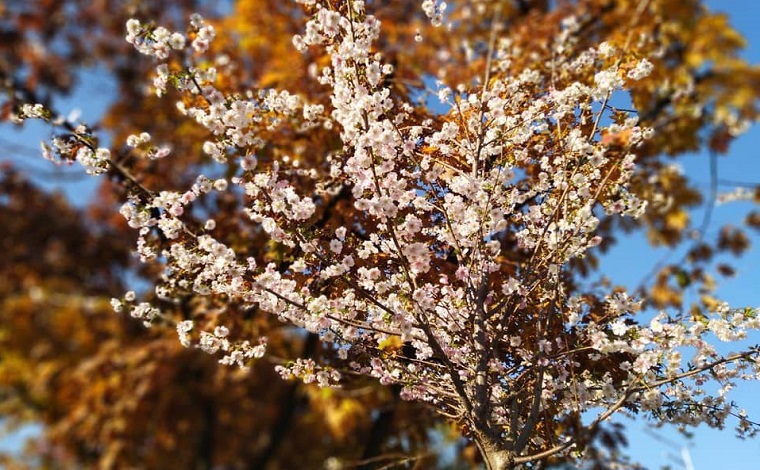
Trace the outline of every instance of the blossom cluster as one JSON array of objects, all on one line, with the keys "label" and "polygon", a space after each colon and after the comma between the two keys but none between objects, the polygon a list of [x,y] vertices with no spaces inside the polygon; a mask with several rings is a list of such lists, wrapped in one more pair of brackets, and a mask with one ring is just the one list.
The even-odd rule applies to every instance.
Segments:
[{"label": "blossom cluster", "polygon": [[[214,179],[201,174],[187,190],[147,192],[138,185],[120,211],[139,235],[137,250],[141,258],[166,265],[156,295],[165,301],[182,295],[221,296],[274,315],[313,334],[334,347],[338,359],[321,365],[312,358],[298,358],[276,369],[282,376],[333,387],[343,379],[338,368],[401,385],[401,397],[429,402],[442,413],[522,446],[517,452],[540,451],[566,427],[528,434],[542,412],[557,422],[600,408],[594,425],[623,410],[646,413],[654,419],[692,425],[704,422],[720,428],[731,414],[738,416],[742,433],[755,429],[725,396],[738,379],[760,380],[757,348],[721,356],[709,340],[740,342],[760,326],[758,311],[719,307],[712,317],[686,319],[662,313],[640,324],[640,303],[620,290],[601,295],[571,295],[567,267],[604,241],[597,231],[603,217],[641,217],[648,204],[631,189],[637,166],[636,150],[654,133],[631,116],[607,123],[602,119],[609,97],[650,74],[654,65],[644,58],[622,67],[613,46],[605,43],[592,48],[578,46],[578,21],[567,20],[554,42],[552,63],[507,74],[520,51],[507,40],[495,42],[486,81],[452,87],[440,82],[437,96],[450,110],[432,118],[391,88],[386,79],[394,69],[375,48],[382,26],[360,0],[337,6],[321,0],[299,0],[310,13],[303,32],[292,39],[295,48],[305,54],[319,50],[329,58],[312,64],[317,82],[330,90],[329,103],[312,103],[286,90],[262,90],[231,96],[214,87],[217,70],[188,58],[184,69],[172,69],[167,59],[191,42],[196,55],[207,50],[215,30],[194,15],[186,35],[129,20],[127,39],[137,50],[159,61],[153,85],[160,96],[170,84],[194,99],[177,103],[178,109],[210,133],[202,151],[220,164],[237,165],[235,177]],[[247,219],[290,257],[283,265],[244,257],[213,234],[217,223],[211,218],[196,224],[191,216],[194,202],[214,192],[243,194]],[[254,154],[266,145],[266,133],[287,124],[305,133],[319,125],[336,133],[342,148],[325,159],[327,167],[283,158],[262,165]],[[214,354],[224,351],[223,363],[243,366],[264,354],[265,337],[256,345],[228,341],[229,330],[220,324],[211,332],[198,330],[192,319],[176,324],[181,343]],[[74,140],[53,142],[59,154],[71,154],[93,174],[108,169],[110,153],[91,144],[83,130]],[[336,227],[316,222],[332,200],[344,194],[350,202],[350,222]],[[443,21],[446,3],[424,0],[421,8],[436,26]],[[159,313],[140,302],[129,313],[150,322]],[[142,133],[127,140],[132,149],[148,143],[151,136]],[[23,110],[29,116],[45,117],[44,110],[33,107]],[[709,381],[721,385],[717,395],[703,385]],[[113,301],[118,310],[135,300]]]},{"label": "blossom cluster", "polygon": [[[252,346],[248,339],[241,342],[233,342],[228,339],[229,329],[223,326],[218,326],[214,328],[213,332],[201,331],[197,340],[195,347],[199,348],[209,354],[216,354],[219,350],[227,353],[218,361],[224,365],[235,365],[243,369],[248,369],[250,361],[263,357],[265,353],[267,343],[266,338],[260,338],[259,342],[256,346]],[[179,322],[176,326],[176,330],[181,344],[185,347],[190,347],[194,342],[192,335],[195,323],[191,320],[186,320]]]}]

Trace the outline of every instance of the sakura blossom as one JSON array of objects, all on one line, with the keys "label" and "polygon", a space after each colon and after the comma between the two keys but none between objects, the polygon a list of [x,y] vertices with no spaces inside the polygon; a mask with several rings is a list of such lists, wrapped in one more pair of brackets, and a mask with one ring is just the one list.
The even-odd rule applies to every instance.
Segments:
[{"label": "sakura blossom", "polygon": [[[644,57],[626,71],[613,59],[616,49],[606,42],[592,49],[577,47],[578,19],[568,19],[552,46],[558,53],[549,71],[575,79],[548,87],[545,69],[526,69],[519,75],[502,74],[499,69],[519,52],[507,41],[493,41],[486,81],[470,84],[441,84],[435,95],[450,110],[434,118],[418,119],[414,104],[394,96],[385,80],[394,70],[375,49],[383,27],[363,2],[300,1],[308,21],[292,42],[299,51],[324,50],[330,61],[314,64],[316,83],[329,89],[329,104],[310,103],[286,90],[251,91],[247,96],[227,96],[215,87],[216,70],[199,66],[217,32],[200,17],[193,17],[186,33],[129,20],[126,39],[140,52],[157,61],[153,90],[162,97],[170,85],[195,99],[176,106],[209,133],[202,149],[218,165],[234,162],[239,172],[227,179],[202,175],[186,190],[149,192],[136,183],[120,212],[138,233],[138,256],[165,263],[160,295],[167,300],[184,292],[225,296],[316,334],[339,351],[339,361],[321,364],[309,357],[299,358],[275,368],[283,378],[339,388],[351,374],[370,375],[384,384],[399,384],[404,399],[421,400],[470,429],[490,468],[508,468],[551,455],[581,456],[586,437],[568,425],[582,413],[593,415],[583,426],[589,433],[616,413],[634,412],[655,421],[721,427],[738,416],[738,432],[751,436],[757,429],[726,396],[737,381],[760,379],[757,345],[720,355],[710,341],[738,343],[760,328],[760,310],[721,307],[709,318],[685,318],[664,312],[644,321],[639,300],[625,292],[609,290],[594,304],[582,296],[570,296],[565,276],[568,266],[604,242],[597,232],[601,217],[638,218],[646,213],[649,204],[633,190],[637,150],[654,133],[633,118],[606,123],[602,116],[610,96],[653,72],[653,64]],[[189,220],[196,200],[209,194],[235,191],[246,196],[245,217],[290,256],[287,269],[241,257],[233,247],[213,237],[217,222],[211,216],[194,225]],[[297,121],[305,133],[318,124],[338,130],[341,146],[324,169],[288,157],[263,166],[254,155],[267,144],[257,132]],[[245,367],[266,355],[265,336],[234,343],[223,323],[206,332],[189,319],[175,325],[180,343],[221,357],[220,363]],[[69,153],[93,175],[115,168],[110,150],[88,145],[89,130],[75,131],[76,153],[65,141],[53,142],[51,152]],[[314,223],[329,199],[345,193],[355,214],[350,225],[323,228]],[[113,302],[114,309],[151,323],[161,316],[158,309],[130,294]],[[445,22],[447,3],[426,0],[419,6],[435,26]],[[36,105],[23,108],[24,118],[50,118],[43,107]],[[149,134],[128,137],[131,149],[149,144]],[[180,70],[168,57],[187,52],[188,63]],[[721,393],[709,393],[706,382],[720,384]],[[605,135],[628,136],[625,140],[604,140]],[[541,416],[551,416],[552,425],[542,425]]]}]

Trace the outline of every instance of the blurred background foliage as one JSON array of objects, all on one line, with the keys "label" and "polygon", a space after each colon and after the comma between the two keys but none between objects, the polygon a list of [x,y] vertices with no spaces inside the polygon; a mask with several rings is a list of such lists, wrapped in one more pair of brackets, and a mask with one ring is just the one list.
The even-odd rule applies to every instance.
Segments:
[{"label": "blurred background foliage", "polygon": [[[161,305],[176,321],[193,317],[212,329],[221,314],[238,339],[252,333],[268,336],[271,359],[257,362],[249,372],[217,365],[215,357],[181,346],[170,323],[149,328],[113,312],[108,301],[128,289],[145,290],[161,277],[160,264],[141,265],[129,253],[135,237],[117,211],[126,194],[117,174],[96,180],[96,197],[82,203],[42,189],[40,182],[50,176],[23,172],[22,159],[36,158],[5,145],[0,151],[0,415],[8,431],[31,423],[42,426],[22,451],[2,456],[5,468],[100,468],[199,469],[378,468],[392,464],[404,468],[469,468],[476,465],[476,454],[454,426],[421,404],[399,401],[397,389],[359,378],[336,390],[281,381],[270,363],[301,355],[329,360],[333,352],[309,335],[224,299],[189,296],[178,303]],[[509,64],[514,73],[551,61],[549,42],[566,16],[579,18],[585,48],[605,40],[622,50],[621,66],[647,56],[655,65],[653,75],[631,85],[630,95],[616,98],[610,105],[635,107],[642,123],[657,131],[639,152],[640,169],[634,189],[649,199],[652,208],[642,220],[602,219],[603,252],[632,230],[644,231],[653,246],[688,246],[688,255],[676,263],[657,265],[638,291],[650,306],[701,315],[715,307],[715,277],[732,275],[731,256],[741,256],[750,245],[745,230],[760,228],[758,211],[751,212],[744,222],[720,229],[715,239],[689,237],[704,221],[692,221],[690,211],[701,203],[714,204],[715,192],[701,190],[686,174],[673,170],[674,159],[707,147],[714,164],[727,150],[741,120],[755,121],[760,90],[760,70],[739,58],[744,41],[723,15],[712,14],[697,0],[654,0],[638,25],[633,46],[623,47],[629,32],[620,30],[640,2],[620,0],[450,2],[451,31],[430,26],[415,0],[367,2],[384,27],[376,48],[395,69],[391,87],[396,98],[420,103],[419,121],[444,112],[430,106],[430,84],[439,79],[452,86],[477,83],[485,65],[482,54],[472,54],[486,44],[496,3],[502,4],[503,34],[524,51]],[[116,82],[116,90],[101,121],[89,123],[121,150],[128,135],[148,131],[156,142],[172,146],[172,157],[154,161],[128,152],[113,152],[120,163],[148,188],[186,188],[201,168],[211,168],[201,149],[206,132],[168,105],[180,95],[160,99],[145,91],[152,66],[124,41],[126,19],[136,17],[182,31],[191,11],[207,14],[219,35],[212,46],[221,89],[230,94],[273,88],[286,89],[329,107],[329,90],[315,82],[308,65],[328,63],[328,57],[297,54],[290,39],[303,28],[302,12],[294,3],[277,0],[241,0],[236,2],[111,0],[15,1],[0,3],[0,119],[8,121],[19,102],[42,102],[54,108],[59,98],[73,92],[83,70],[96,68]],[[287,265],[288,258],[239,215],[244,201],[232,195],[201,200],[196,211],[216,214],[215,235],[243,255]],[[303,133],[283,125],[275,131],[260,130],[267,146],[257,157],[264,163],[284,158],[307,159],[316,167],[341,147],[336,128]],[[319,224],[341,226],[355,209],[339,194],[321,207]],[[573,280],[580,286],[597,274],[598,254],[574,261]],[[619,429],[611,428],[597,435],[596,446],[615,455],[625,440]],[[697,301],[686,303],[684,291],[698,290]],[[748,188],[760,202],[760,188]],[[607,453],[594,464],[603,469]],[[418,32],[424,41],[411,48]],[[621,136],[607,136],[611,145]],[[599,286],[610,287],[603,275]]]}]

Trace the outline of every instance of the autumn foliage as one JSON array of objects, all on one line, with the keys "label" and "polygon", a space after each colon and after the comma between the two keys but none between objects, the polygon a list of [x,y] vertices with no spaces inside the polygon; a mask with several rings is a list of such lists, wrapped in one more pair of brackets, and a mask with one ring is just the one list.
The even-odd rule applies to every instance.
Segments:
[{"label": "autumn foliage", "polygon": [[[59,195],[45,193],[12,164],[6,162],[0,184],[3,255],[0,259],[0,409],[10,424],[41,423],[45,428],[23,457],[6,459],[9,466],[128,468],[429,468],[483,464],[490,469],[588,462],[603,468],[619,460],[624,437],[606,418],[622,410],[657,423],[735,425],[742,435],[753,435],[758,426],[727,398],[704,392],[705,380],[727,391],[737,380],[758,378],[757,348],[742,345],[735,353],[720,355],[711,342],[743,340],[760,326],[757,310],[727,305],[713,295],[717,276],[732,276],[731,261],[750,246],[744,227],[758,229],[756,211],[710,240],[704,229],[711,220],[690,220],[693,207],[716,204],[717,192],[705,193],[673,164],[686,153],[708,148],[712,164],[757,117],[760,71],[738,57],[745,42],[726,20],[694,0],[425,2],[298,1],[240,0],[222,12],[203,2],[173,2],[165,9],[148,2],[68,2],[2,6],[3,119],[16,124],[39,118],[54,130],[42,153],[56,164],[79,163],[99,180],[98,198],[79,210]],[[650,244],[685,249],[684,260],[654,267],[650,279],[630,291],[597,271],[601,254],[635,230],[645,232]],[[100,123],[70,122],[56,106],[56,97],[69,92],[79,69],[95,65],[106,68],[120,90]],[[758,189],[740,193],[757,202]]]}]

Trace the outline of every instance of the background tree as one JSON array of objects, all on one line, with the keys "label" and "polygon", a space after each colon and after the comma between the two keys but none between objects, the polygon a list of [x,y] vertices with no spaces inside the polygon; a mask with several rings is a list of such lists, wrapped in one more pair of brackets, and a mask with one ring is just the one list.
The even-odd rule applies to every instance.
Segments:
[{"label": "background tree", "polygon": [[[12,429],[25,423],[44,424],[43,434],[31,441],[22,457],[6,456],[2,463],[10,468],[67,468],[78,466],[105,468],[291,468],[302,465],[320,469],[331,458],[349,462],[381,464],[400,459],[436,461],[428,449],[429,433],[435,426],[448,427],[425,409],[397,399],[395,390],[370,381],[348,394],[276,379],[271,365],[259,364],[247,373],[218,366],[215,359],[196,349],[187,349],[177,342],[174,329],[144,330],[136,320],[114,315],[109,299],[124,292],[126,285],[140,286],[157,274],[129,257],[127,249],[135,240],[117,209],[124,190],[110,181],[102,181],[96,197],[83,210],[72,207],[61,194],[48,195],[13,166],[27,167],[22,147],[5,147],[0,209],[3,226],[2,289],[0,383],[3,423]],[[136,59],[133,49],[124,41],[124,23],[134,13],[170,21],[205,6],[178,2],[157,9],[149,2],[56,3],[3,4],[2,80],[6,89],[5,118],[21,100],[56,104],[60,95],[70,92],[81,67],[103,67],[111,73],[120,92],[100,129],[111,129],[116,140],[131,128],[167,134],[177,149],[198,149],[203,135],[191,126],[179,130],[170,122],[177,117],[145,98],[135,78],[152,66]],[[236,313],[244,330],[267,332],[271,346],[285,357],[300,353],[317,357],[326,353],[316,341],[250,309]],[[212,321],[219,311],[239,310],[225,302],[191,297],[173,308],[178,319],[204,314]],[[178,186],[187,180],[190,167],[205,164],[198,159],[182,169],[176,165],[150,166],[131,169],[145,180],[166,181],[174,177]],[[234,200],[210,203],[210,208],[234,210]],[[219,230],[236,227],[235,221],[219,218]],[[44,172],[30,175],[37,179],[51,178]],[[261,254],[272,249],[262,245]]]},{"label": "background tree", "polygon": [[[672,171],[662,153],[677,154],[700,146],[700,136],[709,135],[709,145],[722,152],[742,121],[754,118],[758,73],[734,57],[742,41],[720,17],[708,15],[697,2],[589,2],[566,3],[554,8],[538,1],[455,7],[446,19],[456,25],[456,34],[431,26],[414,4],[396,3],[372,12],[382,20],[385,30],[374,46],[385,55],[383,62],[396,65],[381,85],[397,103],[423,99],[435,73],[453,88],[461,82],[467,88],[520,74],[526,66],[538,67],[539,80],[520,82],[535,98],[574,82],[593,83],[599,66],[619,68],[621,75],[634,72],[642,57],[654,63],[651,75],[626,83],[642,127],[655,129],[652,137],[636,148],[638,171],[625,186],[657,208],[636,220],[602,216],[597,229],[603,249],[612,244],[615,231],[646,227],[653,243],[680,244],[689,225],[687,209],[701,199],[685,176]],[[125,80],[124,101],[104,123],[115,130],[110,172],[116,184],[105,189],[113,192],[99,212],[106,215],[110,204],[124,196],[119,187],[147,199],[147,191],[170,188],[184,191],[210,162],[200,150],[209,133],[155,99],[141,95],[133,80]],[[299,32],[305,19],[293,7],[255,2],[240,2],[230,20],[217,23],[216,32],[227,36],[214,44],[231,59],[215,60],[222,73],[213,86],[230,97],[249,89],[285,88],[306,102],[330,108],[330,89],[316,86],[309,73],[309,63],[325,66],[331,58],[320,48],[310,48],[306,56],[296,55],[291,47],[291,35]],[[347,153],[340,128],[304,127],[305,123],[275,108],[255,130],[262,143],[255,153],[259,167],[268,170],[275,161],[290,167],[324,170]],[[206,226],[216,239],[233,248],[240,258],[254,257],[260,266],[270,261],[285,276],[300,256],[269,240],[267,232],[237,215],[247,202],[233,191],[200,198],[181,222],[191,227]],[[656,306],[671,306],[686,312],[681,295],[685,288],[712,282],[704,269],[715,251],[740,252],[746,247],[746,237],[736,230],[725,230],[716,244],[696,243],[686,263],[657,269],[654,285],[645,285],[639,295]],[[200,310],[187,310],[162,304],[164,321],[170,324],[192,316],[198,329],[214,329],[219,320],[204,312],[226,309],[224,324],[240,339],[265,333],[276,356],[293,357],[299,349],[291,347],[278,353],[266,319],[251,320],[248,304],[237,314],[238,303],[223,295],[199,300]],[[336,229],[364,224],[350,236],[359,238],[376,229],[355,209],[349,190],[321,193],[309,228],[329,241]],[[591,250],[582,258],[570,258],[561,278],[562,298],[581,291],[585,315],[601,325],[614,323],[623,312],[606,310],[603,286],[588,292],[583,276],[592,271],[597,260]],[[525,176],[516,186],[527,192],[542,170],[538,155],[529,153],[541,145],[555,155],[562,155],[562,140],[577,123],[571,119],[562,126],[549,121],[550,129],[530,139],[527,158],[517,166]],[[487,285],[493,292],[501,289],[498,283],[535,268],[536,252],[520,249],[515,231],[507,230],[500,237],[502,256],[498,276]],[[630,111],[610,109],[618,127],[609,129],[589,144],[621,158],[631,145],[634,129],[624,122]],[[548,64],[563,64],[585,49],[604,40],[617,51],[590,66],[566,75],[552,73]],[[478,110],[444,113],[417,107],[407,121],[435,130],[447,123],[461,125]],[[366,360],[377,355],[404,363],[415,353],[394,340],[373,338],[366,345]],[[585,435],[578,415],[566,421],[541,425],[539,431],[549,441],[576,427],[575,440],[591,444],[600,430]],[[131,133],[149,129],[153,142],[170,143],[177,158],[151,159],[161,148],[143,144],[139,151],[121,147]],[[442,244],[436,272],[453,279],[464,254]],[[413,150],[461,172],[467,164],[445,154],[439,142]],[[237,158],[250,156],[250,147],[238,145],[225,164],[212,169],[220,176],[238,175]],[[526,297],[532,316],[552,308],[569,313],[563,301]],[[315,295],[340,296],[346,291],[320,285],[320,279],[307,276],[298,280]],[[182,58],[170,59],[170,82],[192,88]],[[510,326],[532,350],[545,335],[518,324]],[[706,295],[688,311],[697,319],[716,309],[717,302]],[[302,174],[288,183],[303,193],[313,186],[309,174]],[[207,112],[207,106],[188,94],[168,97]],[[494,49],[504,55],[510,50],[517,51],[508,60],[498,55],[500,68],[488,77]],[[146,279],[158,279],[164,268],[159,262],[141,270]],[[72,128],[62,130],[69,142],[80,145],[85,134]],[[567,30],[574,40],[559,51],[550,45]],[[484,162],[480,172],[516,163],[497,159]],[[30,101],[30,87],[15,84],[15,98]],[[539,389],[533,372],[525,374],[524,390]],[[594,135],[601,121],[589,119],[579,127]],[[546,197],[554,188],[527,198],[525,207]],[[455,419],[482,434],[477,424],[453,413]],[[598,366],[599,377],[610,370],[616,359]],[[156,233],[155,249],[167,246],[167,240]],[[445,361],[446,352],[434,351],[434,362]],[[613,108],[610,94],[599,101],[604,107]],[[187,293],[180,304],[192,304],[196,295]],[[215,214],[213,227],[202,222],[208,214]],[[578,22],[560,24],[572,12]],[[271,31],[271,37],[255,39],[260,31]],[[300,343],[303,336],[289,334],[290,340]],[[409,48],[418,33],[422,44]],[[548,262],[532,274],[545,274]],[[404,265],[404,255],[389,260]],[[322,357],[322,363],[335,363],[334,358]],[[346,16],[348,9],[336,5],[337,10]],[[324,259],[315,273],[329,265]],[[139,199],[136,206],[153,202]]]}]

